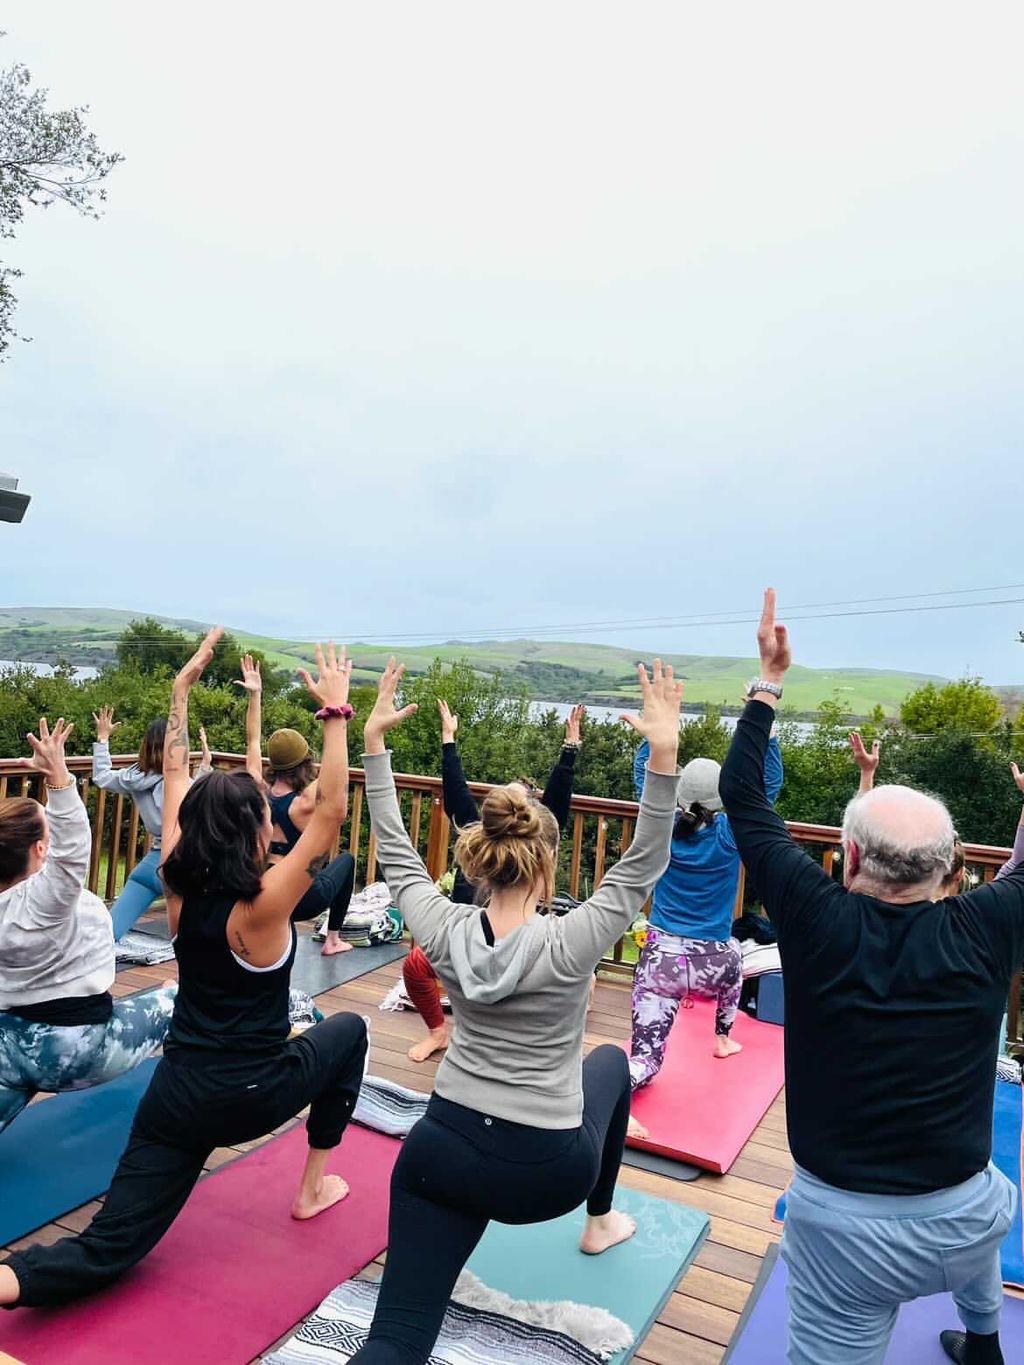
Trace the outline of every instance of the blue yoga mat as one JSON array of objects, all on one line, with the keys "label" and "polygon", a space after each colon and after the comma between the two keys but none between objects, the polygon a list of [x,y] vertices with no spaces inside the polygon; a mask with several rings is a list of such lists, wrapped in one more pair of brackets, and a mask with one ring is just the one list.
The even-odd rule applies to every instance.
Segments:
[{"label": "blue yoga mat", "polygon": [[584,1208],[550,1222],[521,1226],[492,1223],[467,1266],[486,1285],[527,1301],[569,1300],[583,1305],[600,1306],[627,1323],[635,1333],[634,1347],[611,1358],[616,1364],[629,1360],[658,1317],[706,1237],[711,1222],[705,1213],[619,1186],[614,1204],[637,1220],[638,1230],[632,1239],[598,1256],[585,1256],[577,1249],[585,1218]]},{"label": "blue yoga mat", "polygon": [[136,1109],[157,1064],[153,1058],[115,1080],[87,1090],[64,1093],[29,1106],[0,1136],[0,1246],[18,1239],[105,1192],[127,1140]]},{"label": "blue yoga mat", "polygon": [[[1024,1088],[1011,1082],[996,1080],[993,1120],[993,1162],[1020,1192],[1022,1179],[1022,1126],[1024,1122]],[[1004,1284],[1024,1288],[1024,1216],[1021,1205],[1022,1201],[1018,1199],[1016,1216],[1004,1242],[1001,1253],[1002,1276]],[[786,1194],[782,1193],[775,1205],[774,1216],[777,1221],[784,1221],[786,1208]]]}]

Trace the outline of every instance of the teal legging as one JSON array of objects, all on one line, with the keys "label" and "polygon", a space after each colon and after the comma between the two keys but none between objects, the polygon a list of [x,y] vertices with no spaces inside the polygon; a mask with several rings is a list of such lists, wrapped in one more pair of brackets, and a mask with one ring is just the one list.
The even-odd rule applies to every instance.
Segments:
[{"label": "teal legging", "polygon": [[164,893],[158,870],[162,854],[155,848],[136,864],[129,877],[121,894],[112,905],[111,912],[114,940],[118,941],[129,931],[154,900]]}]

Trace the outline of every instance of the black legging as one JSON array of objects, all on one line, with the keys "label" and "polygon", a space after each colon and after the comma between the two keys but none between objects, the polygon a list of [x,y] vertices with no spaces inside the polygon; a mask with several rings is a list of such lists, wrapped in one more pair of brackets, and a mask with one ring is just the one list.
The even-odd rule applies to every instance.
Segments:
[{"label": "black legging", "polygon": [[319,872],[291,915],[293,921],[314,919],[329,906],[328,931],[337,931],[341,929],[353,894],[355,874],[355,860],[351,854],[345,853],[338,856]]},{"label": "black legging", "polygon": [[588,1213],[599,1216],[610,1211],[628,1126],[630,1095],[626,1052],[609,1044],[595,1049],[583,1064],[584,1113],[581,1128],[564,1130],[538,1129],[492,1117],[433,1096],[425,1117],[416,1124],[405,1141],[392,1176],[388,1252],[377,1306],[367,1343],[351,1358],[363,1365],[421,1365],[430,1358],[455,1281],[492,1219],[506,1224],[527,1224],[556,1218],[586,1202]]},{"label": "black legging", "polygon": [[273,1055],[249,1056],[240,1053],[202,1054],[196,1049],[170,1049],[159,1064],[138,1109],[129,1138],[101,1210],[83,1233],[48,1246],[35,1246],[11,1256],[7,1263],[17,1276],[21,1292],[18,1306],[34,1307],[70,1301],[114,1281],[145,1256],[168,1230],[189,1196],[211,1152],[218,1146],[231,1146],[263,1136],[310,1104],[306,1127],[311,1148],[337,1147],[359,1095],[367,1046],[366,1026],[359,1016],[346,1013],[333,1016],[286,1043]]}]

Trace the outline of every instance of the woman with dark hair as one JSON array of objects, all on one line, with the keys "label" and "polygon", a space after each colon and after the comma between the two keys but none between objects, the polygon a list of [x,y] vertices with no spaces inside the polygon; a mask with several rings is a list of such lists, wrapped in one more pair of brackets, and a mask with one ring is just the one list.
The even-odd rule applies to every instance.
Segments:
[{"label": "woman with dark hair", "polygon": [[339,1176],[325,1173],[330,1153],[339,1144],[357,1099],[367,1048],[366,1024],[354,1014],[339,1014],[289,1040],[289,977],[296,941],[291,913],[322,865],[346,811],[348,779],[347,734],[350,663],[317,649],[319,677],[302,674],[324,724],[324,753],[313,815],[293,850],[274,867],[263,870],[272,828],[265,793],[247,772],[214,772],[190,787],[187,701],[222,632],[216,627],[175,679],[164,751],[163,873],[179,971],[179,987],[165,1051],[135,1117],[129,1140],[101,1210],[82,1235],[16,1252],[0,1269],[0,1306],[42,1306],[71,1300],[114,1281],[149,1252],[176,1219],[212,1150],[261,1137],[308,1106],[309,1154],[291,1210],[296,1219],[311,1219],[345,1198],[349,1188]]},{"label": "woman with dark hair", "polygon": [[640,669],[644,713],[630,722],[651,741],[647,785],[632,843],[591,899],[564,917],[536,913],[553,892],[559,831],[553,815],[517,784],[492,789],[481,805],[480,820],[461,832],[455,855],[467,878],[488,893],[487,907],[454,903],[439,893],[405,831],[384,736],[416,707],[394,708],[401,672],[392,659],[381,678],[377,701],[365,727],[366,792],[379,860],[396,904],[441,977],[452,1003],[455,1026],[426,1114],[406,1137],[392,1176],[387,1260],[369,1339],[351,1358],[360,1365],[412,1365],[429,1360],[455,1280],[492,1219],[516,1225],[553,1219],[587,1203],[580,1252],[597,1255],[633,1236],[635,1223],[612,1206],[629,1113],[629,1081],[625,1053],[608,1044],[583,1057],[586,1004],[594,967],[631,922],[666,863],[673,816],[681,689],[656,660],[653,681]]},{"label": "woman with dark hair", "polygon": [[[287,855],[296,844],[311,817],[315,804],[316,764],[307,740],[295,729],[279,729],[270,736],[267,747],[269,769],[264,776],[261,742],[261,712],[262,682],[259,662],[247,654],[242,660],[242,678],[235,683],[248,693],[246,724],[246,771],[266,790],[274,830],[267,858],[271,866]],[[323,867],[293,913],[294,921],[311,920],[328,911],[322,954],[328,956],[351,950],[352,946],[341,938],[340,931],[353,895],[355,879],[355,860],[350,853],[342,853]]]},{"label": "woman with dark hair", "polygon": [[110,992],[115,973],[114,945],[110,915],[102,901],[84,887],[92,849],[89,819],[65,760],[65,743],[73,727],[59,719],[51,732],[45,719],[40,719],[39,736],[29,735],[33,767],[42,775],[47,791],[46,807],[27,797],[0,801],[0,1132],[14,1119],[37,1093],[93,1088],[122,1074],[158,1052],[168,1030],[174,998],[173,986],[113,1001]]},{"label": "woman with dark hair", "polygon": [[[742,992],[742,953],[731,931],[742,863],[718,789],[720,765],[709,758],[695,758],[684,767],[678,783],[676,812],[669,864],[655,888],[646,939],[635,971],[632,997],[631,1084],[634,1090],[650,1083],[660,1071],[676,1013],[693,995],[716,1000],[714,1056],[725,1060],[742,1049],[730,1036]],[[765,781],[771,802],[777,798],[784,777],[778,739],[771,739],[766,760]],[[634,782],[638,797],[642,799],[649,746],[642,743],[634,761]],[[634,1118],[630,1123],[630,1136],[645,1138],[646,1132]]]},{"label": "woman with dark hair", "polygon": [[[126,769],[115,769],[112,764],[109,743],[111,735],[122,723],[114,720],[113,707],[103,706],[93,716],[98,737],[93,746],[93,784],[105,790],[131,796],[151,842],[149,851],[134,866],[121,893],[110,907],[115,942],[124,937],[155,900],[163,895],[163,887],[158,873],[161,857],[161,830],[164,781],[162,771],[163,749],[167,718],[156,719],[147,726],[136,762]],[[198,772],[210,770],[206,756]]]}]

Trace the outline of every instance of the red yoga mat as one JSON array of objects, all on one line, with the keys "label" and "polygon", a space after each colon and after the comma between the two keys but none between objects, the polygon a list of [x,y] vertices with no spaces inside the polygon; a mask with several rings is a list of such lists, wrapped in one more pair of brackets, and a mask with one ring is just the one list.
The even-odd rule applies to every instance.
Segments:
[{"label": "red yoga mat", "polygon": [[784,1085],[783,1028],[751,1019],[742,1012],[738,1015],[731,1035],[744,1051],[725,1059],[714,1058],[714,1003],[697,1000],[692,1010],[680,1010],[670,1037],[662,1070],[654,1080],[633,1095],[631,1113],[649,1130],[649,1141],[629,1140],[629,1145],[722,1174],[726,1173]]},{"label": "red yoga mat", "polygon": [[309,1221],[297,1222],[288,1213],[307,1150],[305,1128],[302,1124],[202,1180],[167,1235],[141,1264],[106,1292],[59,1309],[23,1309],[1,1315],[0,1347],[27,1365],[116,1365],[246,1365],[311,1312],[335,1286],[358,1273],[386,1247],[389,1184],[400,1141],[351,1125],[329,1168],[347,1178],[352,1193],[336,1207]]}]

